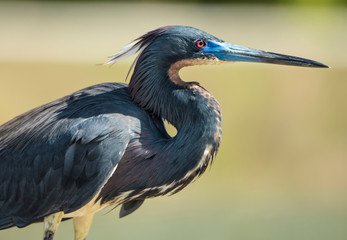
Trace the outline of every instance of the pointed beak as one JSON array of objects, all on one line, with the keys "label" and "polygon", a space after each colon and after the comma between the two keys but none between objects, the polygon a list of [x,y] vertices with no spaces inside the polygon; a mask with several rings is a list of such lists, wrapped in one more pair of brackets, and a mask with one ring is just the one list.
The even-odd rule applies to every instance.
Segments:
[{"label": "pointed beak", "polygon": [[253,49],[240,46],[224,42],[220,42],[208,40],[205,47],[201,49],[201,52],[205,54],[209,54],[213,55],[217,58],[224,61],[238,61],[251,62],[270,63],[275,64],[288,65],[308,67],[316,67],[329,68],[329,66],[315,61],[303,58],[287,55]]}]

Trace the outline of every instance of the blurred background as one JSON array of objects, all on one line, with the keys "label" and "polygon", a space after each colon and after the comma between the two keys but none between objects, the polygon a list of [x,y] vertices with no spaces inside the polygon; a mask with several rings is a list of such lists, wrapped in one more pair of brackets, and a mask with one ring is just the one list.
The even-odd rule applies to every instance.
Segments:
[{"label": "blurred background", "polygon": [[[347,239],[347,46],[347,12],[345,0],[301,0],[235,1],[185,0],[165,2],[161,1],[109,1],[0,1],[0,124],[23,112],[93,84],[112,81],[124,82],[133,57],[110,66],[97,66],[131,41],[149,30],[165,25],[189,25],[202,29],[231,43],[259,49],[313,59],[330,65],[332,69],[318,69],[251,63],[239,63],[185,68],[180,73],[185,81],[198,81],[220,101],[223,115],[223,137],[219,153],[212,167],[199,179],[175,196],[150,199],[135,213],[123,219],[118,219],[118,209],[101,211],[95,218],[88,239],[206,239],[306,240]],[[24,229],[11,228],[0,232],[0,239],[41,239],[43,224],[34,224]],[[65,221],[59,228],[55,240],[73,239],[72,221]]]}]

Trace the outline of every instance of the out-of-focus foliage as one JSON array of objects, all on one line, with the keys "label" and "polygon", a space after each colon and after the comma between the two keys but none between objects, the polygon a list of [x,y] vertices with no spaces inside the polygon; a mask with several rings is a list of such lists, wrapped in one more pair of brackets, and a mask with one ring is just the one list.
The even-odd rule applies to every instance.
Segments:
[{"label": "out-of-focus foliage", "polygon": [[[347,5],[347,0],[260,0],[262,1],[257,0],[23,0],[25,1],[29,2],[31,1],[54,2],[122,2],[126,3],[135,2],[140,2],[171,3],[202,3],[213,4],[217,3],[238,4],[268,4],[277,5],[281,4],[290,5]],[[5,2],[10,0],[0,0]],[[17,1],[16,0],[11,0],[12,2]],[[18,0],[19,1],[24,1],[22,0]]]}]

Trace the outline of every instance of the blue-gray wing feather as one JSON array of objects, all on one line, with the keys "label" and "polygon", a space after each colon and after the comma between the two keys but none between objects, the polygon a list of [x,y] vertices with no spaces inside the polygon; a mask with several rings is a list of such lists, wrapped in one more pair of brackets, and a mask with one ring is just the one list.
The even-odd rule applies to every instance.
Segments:
[{"label": "blue-gray wing feather", "polygon": [[30,111],[0,126],[0,229],[15,226],[23,227],[42,218],[47,215],[58,211],[71,212],[79,208],[91,200],[103,186],[112,173],[122,157],[128,143],[131,139],[133,130],[139,125],[138,118],[146,114],[130,102],[127,86],[123,84],[108,83],[94,86]]}]

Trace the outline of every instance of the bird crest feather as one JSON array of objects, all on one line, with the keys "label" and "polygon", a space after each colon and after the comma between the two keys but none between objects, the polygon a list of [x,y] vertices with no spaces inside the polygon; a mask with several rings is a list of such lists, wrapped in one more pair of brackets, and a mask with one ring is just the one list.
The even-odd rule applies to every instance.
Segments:
[{"label": "bird crest feather", "polygon": [[[139,52],[143,52],[141,51],[146,48],[155,38],[159,36],[168,28],[171,26],[166,26],[154,30],[147,33],[136,39],[131,43],[123,48],[121,51],[110,57],[110,59],[104,63],[104,65],[111,64],[126,58]],[[137,58],[136,58],[132,66],[133,67],[136,62]]]}]

